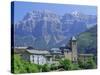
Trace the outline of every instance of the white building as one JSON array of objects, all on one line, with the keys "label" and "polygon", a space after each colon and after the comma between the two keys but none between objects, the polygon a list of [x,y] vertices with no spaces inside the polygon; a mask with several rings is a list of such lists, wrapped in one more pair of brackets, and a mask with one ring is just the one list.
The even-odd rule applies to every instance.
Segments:
[{"label": "white building", "polygon": [[46,50],[38,50],[32,49],[30,50],[29,49],[25,50],[26,51],[22,54],[22,58],[26,60],[31,62],[32,63],[44,65],[42,64],[50,63],[48,64],[52,63],[52,55],[50,55],[50,52]]}]

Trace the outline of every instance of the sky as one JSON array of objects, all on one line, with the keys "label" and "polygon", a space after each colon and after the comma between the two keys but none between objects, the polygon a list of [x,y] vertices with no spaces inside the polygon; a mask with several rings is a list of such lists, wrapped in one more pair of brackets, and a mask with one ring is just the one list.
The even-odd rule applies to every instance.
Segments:
[{"label": "sky", "polygon": [[50,4],[46,3],[41,3],[31,2],[27,2],[15,1],[14,4],[14,23],[16,23],[22,19],[24,18],[22,17],[24,17],[26,13],[31,12],[34,10],[49,10],[54,12],[58,14],[59,15],[64,15],[66,13],[71,13],[75,11],[77,11],[85,14],[92,15],[97,15],[97,7],[96,6],[92,6],[80,5],[73,5],[69,4],[71,5],[67,4],[54,4],[48,3]]}]

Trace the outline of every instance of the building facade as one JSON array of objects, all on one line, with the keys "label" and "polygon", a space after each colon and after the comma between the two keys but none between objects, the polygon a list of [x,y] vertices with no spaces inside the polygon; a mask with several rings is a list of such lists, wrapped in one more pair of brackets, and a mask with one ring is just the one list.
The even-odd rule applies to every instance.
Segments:
[{"label": "building facade", "polygon": [[77,62],[77,41],[75,37],[72,37],[71,44],[72,56],[72,60],[73,62]]}]

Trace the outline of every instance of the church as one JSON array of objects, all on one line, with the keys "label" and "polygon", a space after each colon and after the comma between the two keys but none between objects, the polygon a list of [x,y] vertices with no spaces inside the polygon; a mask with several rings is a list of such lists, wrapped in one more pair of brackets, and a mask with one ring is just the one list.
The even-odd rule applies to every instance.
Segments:
[{"label": "church", "polygon": [[36,49],[29,47],[15,47],[14,49],[14,53],[19,54],[22,58],[23,59],[32,63],[43,65],[44,64],[55,64],[59,65],[59,60],[68,59],[72,61],[73,63],[77,63],[79,59],[83,60],[84,62],[90,58],[94,57],[93,56],[93,54],[79,54],[77,48],[77,39],[74,37],[73,36],[69,42],[69,45],[66,47],[57,48],[53,48],[49,50],[42,50]]},{"label": "church", "polygon": [[69,59],[70,60],[74,63],[77,63],[79,59],[83,60],[84,62],[90,58],[93,58],[93,54],[82,54],[78,53],[77,43],[77,39],[73,36],[70,40],[68,45],[66,47],[62,47],[60,48],[63,52],[65,59]]}]

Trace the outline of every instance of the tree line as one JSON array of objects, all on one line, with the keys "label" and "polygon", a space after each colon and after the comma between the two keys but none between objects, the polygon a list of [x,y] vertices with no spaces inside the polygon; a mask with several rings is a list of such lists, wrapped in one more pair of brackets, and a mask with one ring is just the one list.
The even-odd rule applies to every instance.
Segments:
[{"label": "tree line", "polygon": [[14,55],[13,59],[14,57],[14,61],[11,65],[11,69],[13,69],[12,72],[13,73],[17,73],[15,74],[22,73],[31,73],[42,72],[46,72],[55,71],[62,68],[62,69],[66,71],[69,70],[75,70],[90,69],[95,69],[96,68],[96,64],[92,58],[91,58],[88,60],[84,62],[83,60],[78,60],[78,63],[75,63],[75,64],[71,62],[71,61],[67,59],[61,60],[59,61],[59,65],[58,66],[55,64],[48,64],[40,65],[32,63],[29,62],[22,59],[21,58],[19,55],[15,54]]}]

